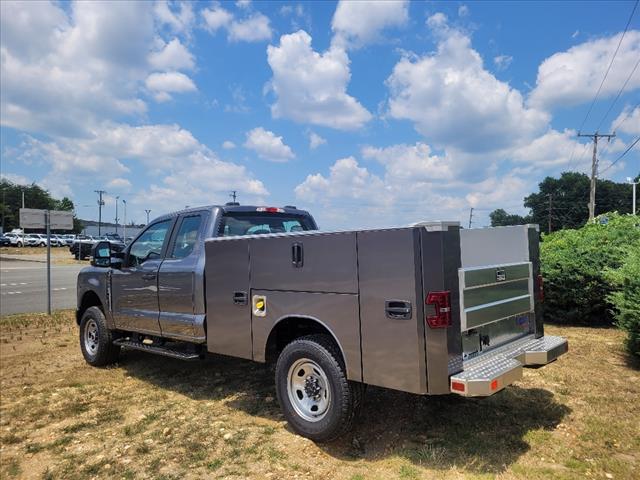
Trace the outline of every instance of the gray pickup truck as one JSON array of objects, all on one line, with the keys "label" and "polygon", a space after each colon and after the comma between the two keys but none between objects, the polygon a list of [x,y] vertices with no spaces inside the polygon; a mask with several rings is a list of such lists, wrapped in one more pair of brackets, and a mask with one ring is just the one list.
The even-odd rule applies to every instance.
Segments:
[{"label": "gray pickup truck", "polygon": [[293,430],[316,441],[330,441],[350,429],[362,403],[365,385],[374,385],[424,395],[458,394],[465,396],[489,396],[521,378],[523,366],[548,364],[569,349],[565,338],[544,336],[541,313],[542,283],[539,270],[537,225],[470,230],[461,229],[456,222],[426,222],[402,228],[327,232],[319,231],[310,213],[293,207],[254,207],[232,204],[188,209],[156,218],[122,251],[114,251],[108,241],[95,244],[91,265],[79,273],[77,319],[82,352],[89,365],[102,366],[116,362],[121,348],[135,349],[185,360],[198,360],[210,352],[274,364],[277,399]]}]

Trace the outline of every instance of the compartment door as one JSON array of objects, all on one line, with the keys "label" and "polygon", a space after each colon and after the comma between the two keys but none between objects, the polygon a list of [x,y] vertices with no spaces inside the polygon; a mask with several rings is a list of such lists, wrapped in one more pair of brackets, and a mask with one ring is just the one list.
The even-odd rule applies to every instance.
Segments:
[{"label": "compartment door", "polygon": [[340,232],[282,236],[276,237],[255,237],[250,240],[251,262],[252,274],[251,283],[252,289],[265,290],[296,291],[328,293],[357,293],[356,233],[352,232]]},{"label": "compartment door", "polygon": [[251,316],[249,292],[249,253],[248,240],[211,240],[206,242],[205,246],[206,258],[205,271],[207,323],[207,347],[209,352],[223,354],[243,358],[252,359],[252,345]]},{"label": "compartment door", "polygon": [[424,310],[422,304],[419,252],[419,243],[417,229],[398,229],[394,230],[366,231],[357,233],[359,275],[363,378],[364,383],[415,393],[426,393]]}]

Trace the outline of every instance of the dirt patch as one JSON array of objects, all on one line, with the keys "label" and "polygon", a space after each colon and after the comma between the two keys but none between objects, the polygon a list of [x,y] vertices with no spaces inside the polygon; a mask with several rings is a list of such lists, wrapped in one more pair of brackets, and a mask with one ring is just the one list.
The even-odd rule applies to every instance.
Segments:
[{"label": "dirt patch", "polygon": [[[0,247],[0,256],[4,259],[33,261],[42,262],[46,262],[47,251],[46,247]],[[67,247],[51,247],[51,260],[53,264],[60,265],[87,264],[87,261],[80,261],[76,260]]]},{"label": "dirt patch", "polygon": [[0,318],[0,352],[2,399],[0,411],[0,478],[260,478],[364,479],[465,478],[638,478],[640,461],[640,374],[629,365],[620,345],[624,336],[614,329],[548,328],[548,333],[569,336],[571,352],[542,369],[526,369],[523,381],[487,399],[464,399],[456,396],[423,397],[377,388],[368,388],[364,411],[354,432],[334,443],[319,445],[293,434],[283,420],[275,397],[271,371],[263,365],[214,355],[202,362],[188,363],[137,352],[125,352],[117,366],[101,370],[87,366],[80,355],[73,313],[66,311],[50,317],[43,315],[15,316]]}]

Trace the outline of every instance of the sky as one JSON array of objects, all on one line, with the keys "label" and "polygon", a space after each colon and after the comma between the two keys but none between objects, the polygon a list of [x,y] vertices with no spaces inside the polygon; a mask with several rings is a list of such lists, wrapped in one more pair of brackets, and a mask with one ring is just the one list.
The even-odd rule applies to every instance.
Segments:
[{"label": "sky", "polygon": [[97,219],[97,190],[106,190],[103,219],[114,220],[116,197],[127,202],[128,219],[143,223],[150,208],[152,217],[189,206],[224,203],[235,190],[240,203],[271,206],[294,205],[311,211],[322,229],[396,226],[426,220],[456,220],[467,225],[470,207],[474,207],[473,226],[489,225],[489,213],[499,207],[513,213],[526,213],[521,201],[545,178],[569,170],[591,172],[592,143],[576,133],[617,133],[612,142],[599,142],[599,177],[621,182],[640,173],[640,144],[623,154],[640,135],[640,6],[623,35],[636,1],[582,2],[250,2],[11,2],[0,2],[0,172],[3,177],[20,184],[37,182],[57,197],[70,196],[80,218]]}]

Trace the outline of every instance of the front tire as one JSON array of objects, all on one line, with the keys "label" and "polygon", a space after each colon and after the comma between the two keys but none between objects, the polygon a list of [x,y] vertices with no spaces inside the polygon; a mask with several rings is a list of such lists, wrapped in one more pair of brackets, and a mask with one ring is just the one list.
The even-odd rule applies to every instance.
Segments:
[{"label": "front tire", "polygon": [[23,243],[21,242],[17,242],[17,247],[19,248],[23,247]]},{"label": "front tire", "polygon": [[116,362],[120,351],[120,347],[113,344],[113,333],[107,326],[106,319],[102,311],[99,307],[95,306],[87,309],[83,315],[80,324],[80,343],[83,356],[86,362],[93,366],[105,366]]},{"label": "front tire", "polygon": [[277,361],[275,378],[277,398],[286,419],[295,432],[316,442],[326,442],[336,439],[351,429],[362,402],[363,384],[347,381],[344,363],[339,350],[328,335],[309,335],[293,341],[284,348]]}]

